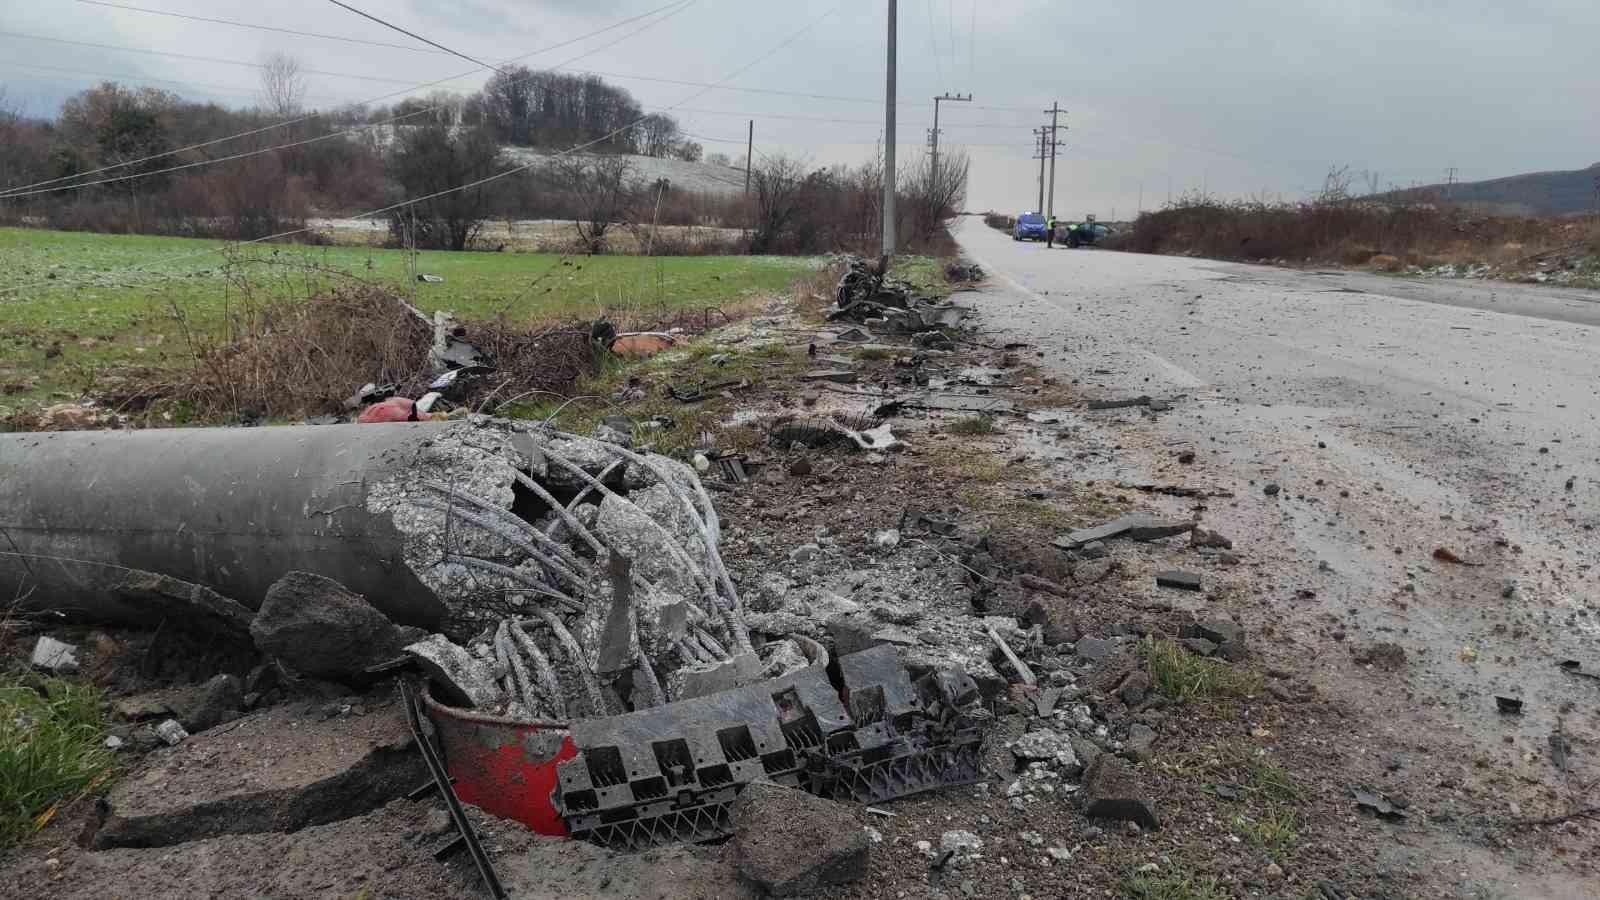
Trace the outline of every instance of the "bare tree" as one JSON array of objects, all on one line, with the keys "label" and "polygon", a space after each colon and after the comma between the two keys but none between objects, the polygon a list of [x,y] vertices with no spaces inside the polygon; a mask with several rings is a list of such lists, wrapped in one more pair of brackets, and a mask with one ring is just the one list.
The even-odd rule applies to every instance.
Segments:
[{"label": "bare tree", "polygon": [[284,53],[273,53],[264,60],[260,78],[262,102],[267,111],[281,118],[292,118],[301,112],[306,91],[306,81],[303,67],[297,59]]},{"label": "bare tree", "polygon": [[574,220],[574,228],[585,251],[592,254],[605,252],[607,233],[613,225],[619,224],[628,216],[637,192],[630,161],[624,156],[605,156],[585,157],[573,154],[559,158],[553,165],[557,177],[577,200],[577,214]]},{"label": "bare tree", "polygon": [[933,238],[960,209],[965,203],[970,163],[967,153],[960,151],[947,151],[939,157],[936,165],[931,156],[925,156],[911,169],[900,190],[909,200],[909,215],[915,238],[924,241]]},{"label": "bare tree", "polygon": [[772,249],[782,234],[793,225],[802,213],[807,185],[807,173],[805,164],[798,160],[782,156],[765,157],[752,169],[751,188],[755,204],[754,230],[751,236],[751,252],[764,253]]}]

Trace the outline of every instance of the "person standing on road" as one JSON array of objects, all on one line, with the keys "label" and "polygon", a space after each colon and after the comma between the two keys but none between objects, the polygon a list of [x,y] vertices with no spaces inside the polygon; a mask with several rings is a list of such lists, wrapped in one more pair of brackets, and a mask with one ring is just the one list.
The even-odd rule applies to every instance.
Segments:
[{"label": "person standing on road", "polygon": [[1047,219],[1047,249],[1053,248],[1053,243],[1056,232],[1056,219],[1052,214]]}]

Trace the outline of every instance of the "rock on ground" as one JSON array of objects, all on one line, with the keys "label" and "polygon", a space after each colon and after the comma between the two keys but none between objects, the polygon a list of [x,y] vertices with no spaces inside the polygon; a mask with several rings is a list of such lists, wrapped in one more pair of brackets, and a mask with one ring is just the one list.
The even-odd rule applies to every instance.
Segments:
[{"label": "rock on ground", "polygon": [[38,638],[33,650],[30,661],[33,666],[56,674],[75,673],[80,665],[77,656],[77,647],[45,635]]},{"label": "rock on ground", "polygon": [[[23,854],[8,866],[6,896],[45,898],[53,900],[99,900],[110,897],[313,897],[350,898],[363,896],[393,900],[472,900],[484,896],[467,854],[457,854],[446,864],[435,861],[428,846],[419,846],[416,839],[430,805],[399,800],[364,815],[287,834],[272,833],[223,835],[170,847],[80,851],[68,838]],[[521,899],[539,894],[516,894]]]},{"label": "rock on ground", "polygon": [[1107,752],[1096,757],[1086,770],[1083,785],[1085,813],[1088,817],[1132,821],[1146,828],[1160,828],[1160,823],[1154,811],[1153,802],[1141,791],[1136,774],[1120,760]]},{"label": "rock on ground", "polygon": [[220,835],[291,831],[364,813],[408,792],[427,779],[426,770],[394,703],[384,704],[368,715],[323,719],[313,704],[293,703],[249,715],[235,726],[190,737],[176,746],[150,754],[106,795],[108,815],[92,839],[92,847],[161,847]]},{"label": "rock on ground", "polygon": [[801,791],[766,782],[748,784],[736,802],[733,811],[735,832],[732,844],[735,864],[743,877],[773,898],[795,896],[823,886],[843,884],[863,877],[867,873],[869,839],[844,807]]},{"label": "rock on ground", "polygon": [[493,663],[475,656],[468,650],[454,644],[441,634],[433,634],[424,640],[408,645],[403,649],[429,674],[436,698],[443,702],[460,706],[491,706],[503,699],[500,689],[495,682]]},{"label": "rock on ground", "polygon": [[417,629],[398,627],[366,601],[337,582],[314,573],[290,572],[269,588],[262,606],[248,628],[259,650],[281,660],[300,673],[339,681],[360,675],[367,667],[398,657],[405,646],[423,636]]}]

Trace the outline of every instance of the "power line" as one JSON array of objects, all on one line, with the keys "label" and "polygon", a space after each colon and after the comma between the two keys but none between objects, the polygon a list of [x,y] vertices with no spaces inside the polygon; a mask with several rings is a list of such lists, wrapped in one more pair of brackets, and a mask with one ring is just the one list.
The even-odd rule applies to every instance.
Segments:
[{"label": "power line", "polygon": [[472,63],[482,68],[488,68],[504,74],[501,70],[494,66],[480,61],[472,57],[441,44],[342,2],[342,0],[327,0],[335,5],[395,31],[403,34]]},{"label": "power line", "polygon": [[444,54],[449,52],[427,48],[284,28],[225,19],[193,15],[106,2],[102,0],[75,0],[80,3],[125,11],[142,13],[205,23],[335,41],[412,52],[432,54]]},{"label": "power line", "polygon": [[941,87],[945,80],[942,63],[940,58],[936,34],[936,26],[934,10],[935,0],[928,0],[925,9],[929,26],[931,54],[934,60]]},{"label": "power line", "polygon": [[[236,94],[244,96],[255,96],[259,93],[258,89],[241,86],[229,86],[149,77],[144,75],[117,73],[103,73],[30,63],[8,62],[0,63],[0,65],[12,68],[50,71],[90,78],[120,80],[136,83],[162,83],[194,88],[211,92]],[[317,99],[332,99],[320,97]]]},{"label": "power line", "polygon": [[[474,188],[544,164],[549,160],[564,157],[603,143],[642,123],[648,116],[640,117],[598,138],[545,158],[541,158],[488,176],[418,197],[409,198],[390,205],[358,214],[351,218],[363,218],[380,215],[408,206],[460,191]],[[839,9],[836,5],[818,16],[771,50],[724,77],[722,81],[732,80],[793,43]],[[244,241],[228,246],[242,246],[286,238],[313,230],[308,226]],[[222,248],[210,248],[172,256],[156,261],[154,265],[162,265],[182,259],[222,252]],[[10,288],[0,289],[0,295],[16,292],[51,283],[48,279]],[[712,86],[707,86],[681,101],[661,111],[669,112],[708,92]],[[143,264],[122,268],[115,271],[133,271],[144,269]]]},{"label": "power line", "polygon": [[[262,69],[263,64],[242,61],[121,46],[5,31],[0,31],[0,36],[116,51],[159,56],[218,64]],[[405,80],[358,74],[312,70],[307,69],[306,74],[400,84],[406,84]]]},{"label": "power line", "polygon": [[[45,180],[0,191],[0,199],[34,189],[135,165],[259,134],[278,128],[301,124],[317,117],[315,112],[296,118],[128,161],[108,165],[84,172]],[[558,69],[622,42],[682,12],[698,0],[675,0],[669,4],[620,21],[601,29],[521,55],[504,62],[515,62],[568,46],[664,12],[661,18],[648,22],[612,41],[594,48],[553,68]],[[357,105],[376,103],[411,93],[416,90],[441,85],[477,73],[469,71],[424,84],[415,84],[408,88],[357,103]],[[388,124],[438,109],[438,104],[422,110],[335,133],[347,134],[367,128]],[[275,147],[258,152],[271,152]]]}]

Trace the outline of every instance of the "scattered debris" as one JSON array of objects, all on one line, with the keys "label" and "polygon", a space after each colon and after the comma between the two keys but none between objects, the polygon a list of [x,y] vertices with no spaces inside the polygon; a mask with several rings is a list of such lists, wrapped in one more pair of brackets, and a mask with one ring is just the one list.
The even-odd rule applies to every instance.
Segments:
[{"label": "scattered debris", "polygon": [[430,413],[421,409],[416,401],[402,397],[391,397],[367,407],[361,412],[357,420],[361,424],[371,424],[428,421],[433,417]]},{"label": "scattered debris", "polygon": [[1572,750],[1571,742],[1559,728],[1547,736],[1547,743],[1551,751],[1551,762],[1558,771],[1570,771],[1570,758]]},{"label": "scattered debris", "polygon": [[1393,820],[1402,820],[1407,817],[1404,809],[1383,795],[1367,791],[1355,790],[1353,794],[1358,809],[1383,818]]},{"label": "scattered debris", "polygon": [[1497,695],[1494,698],[1496,703],[1498,712],[1505,715],[1521,715],[1524,704],[1522,699]]},{"label": "scattered debris", "polygon": [[66,674],[78,671],[79,663],[77,656],[78,648],[74,645],[60,641],[47,635],[41,635],[36,642],[31,655],[30,665],[57,674]]},{"label": "scattered debris", "polygon": [[1480,567],[1485,564],[1479,563],[1468,562],[1451,549],[1443,546],[1439,546],[1433,551],[1432,556],[1435,560],[1448,563],[1470,566],[1475,566]]},{"label": "scattered debris", "polygon": [[1142,395],[1134,398],[1111,400],[1090,400],[1087,408],[1092,411],[1108,410],[1137,407],[1150,407],[1153,399],[1147,395]]},{"label": "scattered debris", "polygon": [[1202,590],[1201,575],[1177,570],[1167,570],[1156,573],[1155,579],[1157,586],[1174,589],[1197,592]]},{"label": "scattered debris", "polygon": [[732,848],[738,872],[770,897],[790,897],[854,881],[866,876],[871,843],[864,831],[847,825],[849,819],[839,805],[797,789],[759,780],[746,786],[732,808],[733,831]]},{"label": "scattered debris", "polygon": [[1268,483],[1264,488],[1264,494],[1269,497],[1278,495],[1281,491],[1281,486],[1276,483]]},{"label": "scattered debris", "polygon": [[1370,665],[1385,671],[1399,671],[1405,668],[1407,659],[1406,651],[1400,645],[1389,642],[1378,642],[1370,645],[1351,648],[1352,660],[1359,665]]},{"label": "scattered debris", "polygon": [[1152,802],[1140,789],[1135,773],[1119,759],[1109,753],[1102,753],[1086,768],[1083,784],[1085,814],[1092,818],[1103,818],[1134,822],[1145,828],[1155,829],[1161,827]]},{"label": "scattered debris", "polygon": [[294,570],[273,584],[249,627],[257,647],[265,654],[281,660],[300,673],[333,680],[347,680],[362,673],[369,667],[399,656],[406,646],[426,636],[420,629],[398,627],[361,597],[330,578]]},{"label": "scattered debris", "polygon": [[175,746],[189,738],[189,734],[180,723],[172,719],[168,719],[158,724],[155,729],[156,733],[164,743],[170,746]]},{"label": "scattered debris", "polygon": [[673,334],[657,332],[635,332],[618,334],[609,344],[609,352],[626,357],[643,358],[653,356],[672,348],[677,343],[677,339]]},{"label": "scattered debris", "polygon": [[1092,528],[1074,531],[1056,540],[1054,545],[1063,549],[1077,549],[1092,542],[1120,538],[1138,541],[1151,541],[1192,531],[1198,526],[1192,521],[1168,520],[1145,514],[1129,514]]},{"label": "scattered debris", "polygon": [[828,369],[807,371],[800,376],[802,381],[811,382],[823,381],[841,384],[851,384],[856,382],[857,378],[856,373],[850,370]]},{"label": "scattered debris", "polygon": [[1205,548],[1232,550],[1234,545],[1232,540],[1218,532],[1196,527],[1191,534],[1191,546]]},{"label": "scattered debris", "polygon": [[1600,672],[1592,671],[1585,671],[1581,661],[1574,659],[1570,659],[1561,661],[1558,665],[1563,671],[1571,675],[1600,682]]},{"label": "scattered debris", "polygon": [[1036,679],[1031,669],[1021,660],[1007,643],[991,625],[987,630],[988,635],[1024,684],[1031,685],[1036,684]]}]

